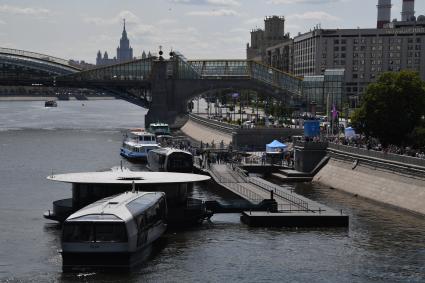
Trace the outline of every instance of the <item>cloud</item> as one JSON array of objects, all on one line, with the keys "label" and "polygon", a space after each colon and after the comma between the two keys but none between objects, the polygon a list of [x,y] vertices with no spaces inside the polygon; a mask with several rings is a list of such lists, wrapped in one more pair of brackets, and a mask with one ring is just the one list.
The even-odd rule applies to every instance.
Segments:
[{"label": "cloud", "polygon": [[310,20],[322,20],[333,21],[337,21],[341,20],[341,19],[335,16],[329,14],[323,11],[314,11],[310,12],[306,12],[302,14],[294,14],[287,16],[287,19],[291,19]]},{"label": "cloud", "polygon": [[264,22],[264,18],[252,18],[250,19],[249,19],[245,21],[243,22],[248,25],[261,24]]},{"label": "cloud", "polygon": [[233,10],[227,9],[218,9],[220,10],[202,11],[196,11],[188,12],[187,15],[192,16],[209,16],[213,17],[228,16],[237,16],[241,15],[237,12]]},{"label": "cloud", "polygon": [[175,19],[170,19],[166,18],[161,20],[160,20],[156,23],[159,25],[171,25],[176,24],[179,22]]},{"label": "cloud", "polygon": [[323,4],[339,2],[345,2],[348,0],[270,0],[266,3],[270,4],[274,4],[276,5],[283,4]]},{"label": "cloud", "polygon": [[140,18],[133,13],[127,10],[123,10],[125,11],[118,12],[120,13],[114,17],[110,18],[92,17],[86,17],[84,18],[84,22],[100,26],[114,25],[120,23],[125,18],[127,23],[138,23],[140,22]]},{"label": "cloud", "polygon": [[169,2],[177,4],[184,4],[199,5],[203,5],[222,6],[239,6],[241,5],[239,1],[237,0],[169,0]]},{"label": "cloud", "polygon": [[6,22],[0,19],[0,24],[2,25],[6,24]]},{"label": "cloud", "polygon": [[209,4],[213,5],[224,6],[238,6],[242,5],[237,1],[235,0],[207,0],[206,2]]},{"label": "cloud", "polygon": [[17,6],[13,6],[5,4],[4,5],[0,5],[0,13],[4,13],[17,15],[21,15],[42,16],[46,16],[52,13],[51,12],[51,11],[47,9],[43,8],[21,7]]}]

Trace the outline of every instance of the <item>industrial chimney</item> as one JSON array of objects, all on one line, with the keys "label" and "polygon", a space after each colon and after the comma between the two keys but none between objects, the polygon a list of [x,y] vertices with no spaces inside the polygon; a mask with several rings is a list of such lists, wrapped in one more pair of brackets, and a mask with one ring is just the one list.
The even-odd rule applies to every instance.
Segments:
[{"label": "industrial chimney", "polygon": [[413,18],[415,13],[414,8],[414,0],[403,0],[401,16],[402,17],[402,21],[411,21]]},{"label": "industrial chimney", "polygon": [[391,19],[391,9],[392,5],[391,4],[391,0],[378,0],[378,4],[377,7],[378,11],[377,22],[377,27],[378,29],[382,29],[384,25],[385,24],[389,23]]}]

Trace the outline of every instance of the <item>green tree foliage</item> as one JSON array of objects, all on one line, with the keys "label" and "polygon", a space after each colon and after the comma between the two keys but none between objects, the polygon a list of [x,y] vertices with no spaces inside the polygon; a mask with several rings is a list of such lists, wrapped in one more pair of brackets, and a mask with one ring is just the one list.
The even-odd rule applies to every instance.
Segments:
[{"label": "green tree foliage", "polygon": [[425,84],[416,72],[408,71],[402,71],[397,73],[389,72],[382,74],[376,82],[369,85],[364,95],[360,108],[356,110],[353,116],[353,127],[359,132],[364,134],[369,137],[374,137],[379,139],[384,146],[391,144],[398,145],[403,145],[407,143],[409,138],[415,128],[421,123],[421,119],[425,112]]}]

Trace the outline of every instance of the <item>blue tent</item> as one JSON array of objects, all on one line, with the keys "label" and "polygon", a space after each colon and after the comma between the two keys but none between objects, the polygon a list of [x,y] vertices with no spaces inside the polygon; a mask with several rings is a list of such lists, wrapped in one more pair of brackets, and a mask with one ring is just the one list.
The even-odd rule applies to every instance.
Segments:
[{"label": "blue tent", "polygon": [[282,152],[286,149],[287,145],[280,142],[276,140],[275,140],[269,144],[266,145],[266,152],[269,153],[277,153]]},{"label": "blue tent", "polygon": [[352,138],[356,135],[355,131],[352,127],[349,127],[345,128],[345,137],[348,138]]}]

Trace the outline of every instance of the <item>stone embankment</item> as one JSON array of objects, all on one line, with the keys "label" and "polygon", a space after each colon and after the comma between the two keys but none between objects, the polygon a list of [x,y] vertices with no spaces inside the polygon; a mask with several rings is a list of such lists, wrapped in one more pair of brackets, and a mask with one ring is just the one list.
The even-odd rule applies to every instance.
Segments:
[{"label": "stone embankment", "polygon": [[197,141],[211,144],[213,142],[218,145],[222,140],[227,146],[232,140],[232,133],[222,131],[215,129],[211,127],[207,127],[204,125],[191,119],[189,119],[186,123],[181,129],[182,132],[193,139]]},{"label": "stone embankment", "polygon": [[325,165],[313,179],[314,182],[333,188],[347,192],[354,195],[400,208],[425,216],[425,167],[422,163],[425,165],[425,160],[371,151],[338,145],[330,144],[328,150],[330,159],[326,166]]},{"label": "stone embankment", "polygon": [[283,140],[293,136],[302,134],[303,130],[301,129],[279,128],[266,128],[262,127],[256,128],[241,128],[238,126],[225,123],[192,114],[188,114],[188,122],[181,128],[182,132],[189,136],[195,140],[211,143],[213,140],[216,144],[222,141],[227,145],[232,141],[233,148],[243,150],[263,150],[266,144],[271,142],[275,139]]}]

